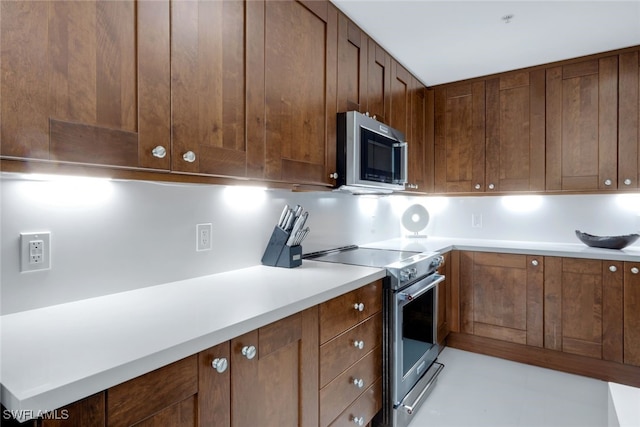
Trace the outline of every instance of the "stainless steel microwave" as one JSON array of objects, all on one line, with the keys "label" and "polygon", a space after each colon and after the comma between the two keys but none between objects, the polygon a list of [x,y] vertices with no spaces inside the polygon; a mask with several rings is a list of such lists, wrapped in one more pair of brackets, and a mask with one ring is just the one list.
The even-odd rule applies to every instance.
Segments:
[{"label": "stainless steel microwave", "polygon": [[387,193],[404,190],[407,182],[408,156],[408,148],[403,133],[354,110],[343,113],[338,113],[337,120],[337,184],[340,189],[352,192],[374,192]]}]

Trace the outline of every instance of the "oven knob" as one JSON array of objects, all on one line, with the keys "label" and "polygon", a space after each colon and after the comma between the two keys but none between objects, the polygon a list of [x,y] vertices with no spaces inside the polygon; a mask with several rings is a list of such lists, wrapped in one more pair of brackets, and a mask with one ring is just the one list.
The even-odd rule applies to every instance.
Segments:
[{"label": "oven knob", "polygon": [[410,276],[410,272],[406,269],[404,269],[400,271],[400,278],[401,282],[403,282],[409,280]]},{"label": "oven knob", "polygon": [[410,278],[413,279],[417,277],[417,268],[413,267],[415,268],[411,268],[409,274]]},{"label": "oven knob", "polygon": [[431,267],[432,267],[436,269],[443,265],[444,263],[444,257],[440,256],[436,256],[431,262]]}]

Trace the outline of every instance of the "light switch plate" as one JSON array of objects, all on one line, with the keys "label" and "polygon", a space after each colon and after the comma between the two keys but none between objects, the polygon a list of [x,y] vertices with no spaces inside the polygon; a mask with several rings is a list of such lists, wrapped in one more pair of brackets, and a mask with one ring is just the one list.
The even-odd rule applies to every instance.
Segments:
[{"label": "light switch plate", "polygon": [[20,272],[29,272],[43,270],[47,270],[51,268],[51,239],[50,232],[38,232],[34,233],[20,233],[20,248],[21,252],[20,257]]}]

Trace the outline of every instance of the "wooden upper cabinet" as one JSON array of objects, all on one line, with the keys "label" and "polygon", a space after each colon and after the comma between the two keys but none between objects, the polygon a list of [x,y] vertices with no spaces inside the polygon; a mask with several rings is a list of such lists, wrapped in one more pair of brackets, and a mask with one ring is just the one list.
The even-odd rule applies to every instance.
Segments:
[{"label": "wooden upper cabinet", "polygon": [[447,193],[485,191],[484,177],[485,171],[485,81],[459,84],[435,88],[435,191],[439,193]]},{"label": "wooden upper cabinet", "polygon": [[[246,128],[248,103],[245,91],[245,81],[253,77],[253,68],[262,66],[260,52],[256,57],[244,54],[250,49],[249,42],[259,41],[262,35],[256,35],[262,27],[262,11],[259,3],[236,1],[173,1],[171,9],[171,41],[172,153],[172,169],[177,171],[241,177],[250,176],[261,176],[264,150],[259,142],[246,137]],[[261,104],[263,100],[259,98],[249,101]],[[193,152],[193,157],[189,157],[188,152]]]},{"label": "wooden upper cabinet", "polygon": [[623,363],[623,262],[552,257],[545,257],[545,295],[544,308],[545,348],[600,359]]},{"label": "wooden upper cabinet", "polygon": [[409,130],[406,137],[408,142],[409,158],[408,183],[406,187],[408,191],[426,192],[433,191],[433,135],[428,136],[428,134],[434,127],[428,125],[428,115],[433,112],[433,96],[428,95],[426,87],[414,77],[410,75],[409,112]]},{"label": "wooden upper cabinet", "polygon": [[367,105],[367,52],[368,38],[364,32],[360,29],[342,13],[338,13],[337,84],[337,112],[357,111],[365,113]]},{"label": "wooden upper cabinet", "polygon": [[544,191],[545,187],[545,73],[543,69],[529,72],[525,71],[505,75],[487,80],[486,85],[486,191]]},{"label": "wooden upper cabinet", "polygon": [[546,70],[546,182],[546,190],[609,190],[617,188],[618,69],[618,55],[550,68]]},{"label": "wooden upper cabinet", "polygon": [[256,115],[249,116],[248,130],[255,138],[256,142],[265,146],[264,178],[272,180],[325,185],[329,184],[329,173],[335,171],[336,86],[337,38],[337,9],[327,2],[267,1],[258,3],[254,7],[261,7],[264,13],[263,31],[255,31],[264,35],[264,74],[261,78],[257,69],[254,77],[248,81],[248,92],[255,93],[257,102],[260,93],[264,93],[264,122]]},{"label": "wooden upper cabinet", "polygon": [[152,156],[153,147],[160,146],[168,153],[170,149],[169,1],[94,1],[68,2],[58,1],[8,2],[2,1],[0,29],[2,73],[0,83],[2,92],[1,111],[2,117],[1,138],[2,156],[110,165],[124,167],[169,168],[169,156]]},{"label": "wooden upper cabinet", "polygon": [[391,56],[378,45],[374,40],[369,38],[368,43],[367,78],[367,107],[365,111],[369,113],[371,117],[375,117],[378,121],[389,124],[389,120],[391,97]]},{"label": "wooden upper cabinet", "polygon": [[640,58],[640,51],[622,53],[619,57],[619,117],[618,140],[618,189],[636,189],[640,187]]},{"label": "wooden upper cabinet", "polygon": [[505,341],[539,347],[543,347],[543,305],[544,271],[545,265],[543,257],[509,254],[474,252],[460,252],[460,332]]}]

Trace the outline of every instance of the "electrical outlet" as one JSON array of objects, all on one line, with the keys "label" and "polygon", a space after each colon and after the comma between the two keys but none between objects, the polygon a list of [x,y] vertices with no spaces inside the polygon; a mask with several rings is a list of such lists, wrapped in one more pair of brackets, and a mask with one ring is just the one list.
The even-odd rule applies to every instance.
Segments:
[{"label": "electrical outlet", "polygon": [[212,249],[212,223],[206,223],[204,224],[197,224],[196,229],[196,251],[207,251]]},{"label": "electrical outlet", "polygon": [[480,213],[472,213],[471,223],[473,228],[482,228],[482,214]]},{"label": "electrical outlet", "polygon": [[20,233],[21,256],[20,257],[21,261],[20,272],[28,272],[42,270],[46,270],[51,268],[51,259],[50,232],[40,232],[36,233]]}]

